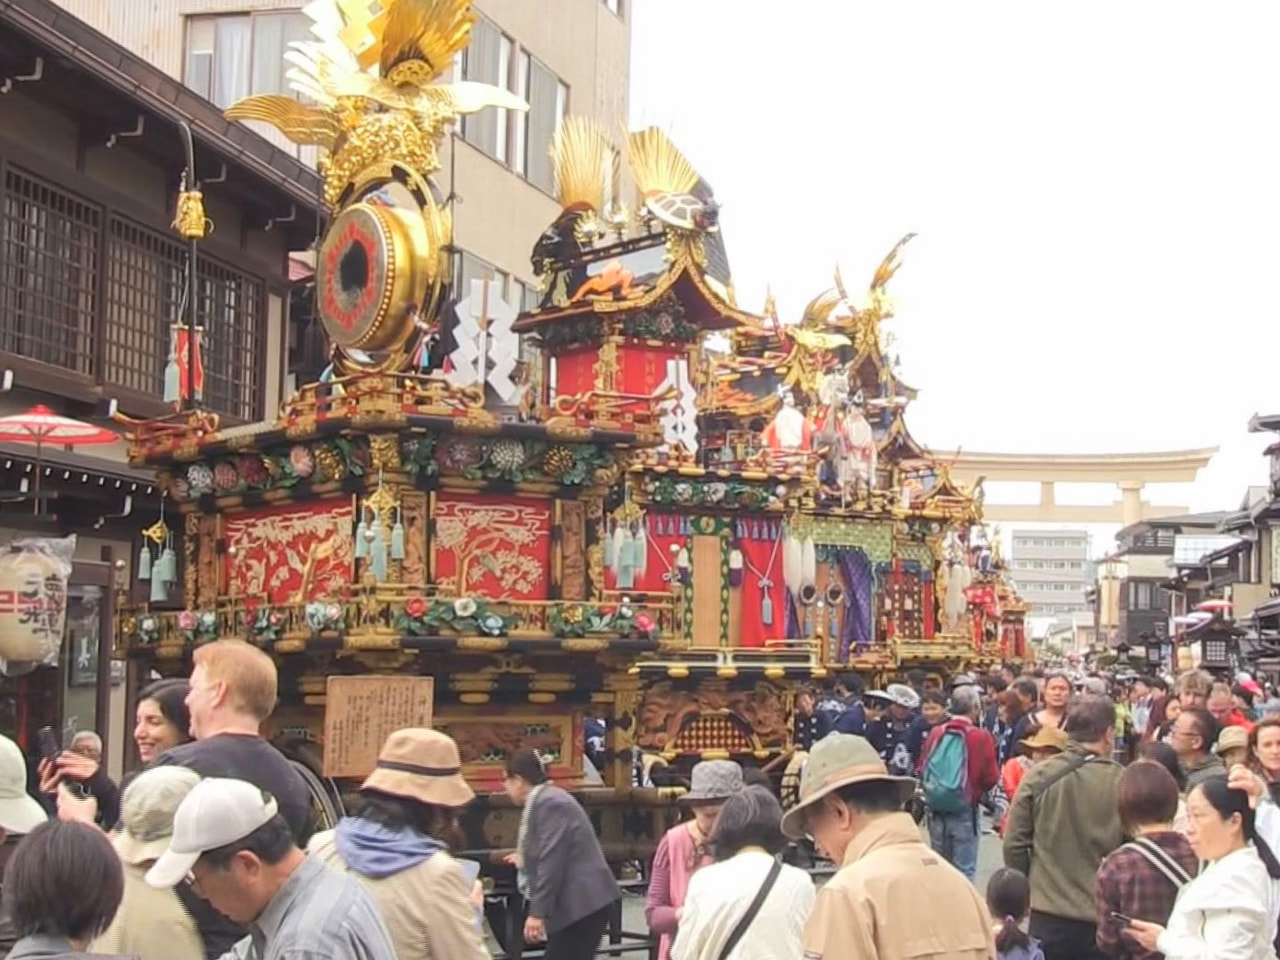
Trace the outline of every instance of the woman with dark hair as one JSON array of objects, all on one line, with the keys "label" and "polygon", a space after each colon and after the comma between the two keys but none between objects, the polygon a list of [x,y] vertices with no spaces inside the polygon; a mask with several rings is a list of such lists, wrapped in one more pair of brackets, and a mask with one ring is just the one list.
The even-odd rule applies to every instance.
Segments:
[{"label": "woman with dark hair", "polygon": [[1169,740],[1174,722],[1181,711],[1181,701],[1177,693],[1171,693],[1153,705],[1144,737],[1146,741],[1165,743]]},{"label": "woman with dark hair", "polygon": [[606,861],[590,819],[575,798],[549,781],[542,757],[531,748],[520,748],[510,753],[505,766],[505,792],[522,810],[514,861],[519,871],[519,883],[530,904],[524,930],[526,942],[546,941],[545,960],[593,960],[614,905],[622,895]]},{"label": "woman with dark hair", "polygon": [[1199,870],[1198,858],[1185,837],[1171,828],[1180,798],[1178,786],[1169,770],[1155,760],[1138,760],[1125,770],[1118,783],[1118,809],[1127,834],[1134,839],[1106,857],[1097,873],[1097,947],[1104,955],[1125,960],[1156,960],[1160,954],[1142,948],[1122,936],[1123,928],[1111,918],[1117,914],[1161,924],[1167,923],[1177,895]]},{"label": "woman with dark hair", "polygon": [[190,733],[190,716],[185,702],[189,691],[188,681],[180,677],[154,681],[140,692],[136,710],[134,738],[141,764],[147,765],[159,755],[174,747],[192,740]]},{"label": "woman with dark hair", "polygon": [[1191,819],[1190,844],[1198,857],[1209,864],[1202,873],[1184,887],[1165,926],[1133,918],[1123,929],[1123,934],[1146,950],[1162,953],[1167,960],[1274,960],[1280,892],[1280,863],[1266,841],[1258,833],[1250,794],[1220,778],[1209,778],[1194,788],[1187,799]]},{"label": "woman with dark hair", "polygon": [[[805,871],[778,862],[777,857],[787,844],[781,830],[782,811],[778,800],[764,787],[750,786],[726,799],[711,837],[716,862],[691,877],[679,928],[670,950],[671,960],[771,960],[802,955],[805,927],[816,897],[813,881]],[[749,912],[762,890],[764,895],[754,913]]]},{"label": "woman with dark hair", "polygon": [[1262,777],[1266,783],[1273,801],[1280,802],[1280,717],[1268,716],[1257,723],[1249,733],[1247,758],[1246,762],[1251,769]]},{"label": "woman with dark hair", "polygon": [[354,815],[341,820],[336,829],[313,836],[308,851],[331,868],[356,875],[379,907],[399,960],[488,960],[482,933],[482,894],[478,903],[473,897],[476,875],[468,875],[448,850],[460,840],[456,813],[473,799],[474,793],[461,775],[459,751],[449,736],[431,729],[405,729],[391,733],[382,749],[374,770],[361,786],[361,803]]},{"label": "woman with dark hair", "polygon": [[4,903],[20,938],[9,955],[10,960],[45,960],[72,954],[83,954],[91,941],[109,927],[123,898],[124,880],[121,863],[105,834],[91,825],[53,820],[37,826],[19,843],[7,865],[4,877]]},{"label": "woman with dark hair", "polygon": [[1177,809],[1172,822],[1172,830],[1185,836],[1189,829],[1189,819],[1186,803],[1187,783],[1185,774],[1171,745],[1163,742],[1152,741],[1142,745],[1139,757],[1157,763],[1170,773],[1176,783],[1179,796]]}]

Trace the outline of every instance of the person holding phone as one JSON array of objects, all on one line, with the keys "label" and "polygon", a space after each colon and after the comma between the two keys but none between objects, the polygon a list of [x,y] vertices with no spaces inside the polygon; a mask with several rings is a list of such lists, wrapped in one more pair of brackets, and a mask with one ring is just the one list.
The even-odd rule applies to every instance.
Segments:
[{"label": "person holding phone", "polygon": [[1195,787],[1189,795],[1190,833],[1188,838],[1197,856],[1209,866],[1182,889],[1166,925],[1128,917],[1121,934],[1146,951],[1158,952],[1170,960],[1275,960],[1277,915],[1280,910],[1280,864],[1267,841],[1259,833],[1249,791],[1231,786],[1225,778],[1212,778]]},{"label": "person holding phone", "polygon": [[1141,759],[1126,768],[1118,783],[1118,808],[1126,833],[1135,838],[1106,857],[1098,871],[1096,899],[1098,918],[1096,941],[1099,951],[1116,960],[1156,960],[1161,955],[1122,935],[1134,917],[1163,925],[1168,921],[1177,895],[1199,871],[1198,859],[1186,838],[1172,827],[1180,801],[1178,784],[1171,773],[1159,762]]}]

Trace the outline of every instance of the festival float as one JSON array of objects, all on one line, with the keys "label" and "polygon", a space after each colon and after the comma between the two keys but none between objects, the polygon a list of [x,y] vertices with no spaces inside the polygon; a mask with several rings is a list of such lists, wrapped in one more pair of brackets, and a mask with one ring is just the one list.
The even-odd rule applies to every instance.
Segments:
[{"label": "festival float", "polygon": [[[288,400],[274,422],[228,426],[195,405],[158,420],[128,422],[133,463],[155,469],[167,496],[164,519],[142,533],[140,574],[150,579],[152,603],[122,607],[118,636],[124,654],[164,674],[186,674],[194,647],[218,637],[241,637],[272,653],[281,668],[281,704],[273,718],[278,743],[312,774],[320,808],[333,814],[323,743],[335,677],[434,678],[427,717],[459,743],[465,774],[481,795],[466,824],[475,849],[511,848],[519,816],[496,792],[509,751],[528,744],[550,758],[552,776],[583,797],[615,862],[649,855],[671,810],[666,791],[639,787],[656,764],[682,772],[700,758],[729,757],[767,766],[791,755],[794,694],[838,671],[857,671],[879,685],[917,665],[940,675],[1022,655],[1022,606],[984,537],[980,492],[963,487],[908,433],[903,414],[915,395],[889,359],[883,326],[893,315],[887,290],[907,236],[877,269],[863,303],[848,296],[839,278],[792,323],[738,306],[712,189],[660,129],[630,133],[622,150],[638,192],[633,211],[621,204],[611,138],[586,118],[567,117],[552,144],[561,214],[534,243],[532,260],[543,290],[539,306],[518,316],[485,281],[458,290],[449,277],[450,212],[432,181],[445,128],[460,115],[493,106],[524,109],[511,94],[478,83],[441,84],[442,70],[466,44],[472,20],[468,2],[392,0],[374,17],[366,4],[340,1],[308,5],[316,39],[293,47],[291,78],[304,97],[254,96],[231,107],[228,117],[270,122],[297,143],[324,147],[325,196],[333,216],[317,250],[316,310],[332,343],[331,368]],[[603,785],[588,785],[582,723],[588,710],[608,720]],[[348,725],[387,706],[371,694],[345,712]],[[534,348],[537,363],[521,362],[521,344]]]}]

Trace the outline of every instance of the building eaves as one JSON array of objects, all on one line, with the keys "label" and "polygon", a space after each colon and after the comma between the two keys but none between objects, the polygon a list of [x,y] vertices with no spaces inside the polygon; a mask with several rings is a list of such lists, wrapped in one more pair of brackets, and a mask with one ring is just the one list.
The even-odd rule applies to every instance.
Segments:
[{"label": "building eaves", "polygon": [[32,43],[70,60],[100,82],[121,92],[167,124],[175,125],[184,120],[191,126],[194,139],[281,191],[290,201],[318,215],[322,213],[321,182],[316,172],[240,123],[226,120],[215,105],[200,97],[174,79],[58,6],[53,0],[0,0],[0,21],[27,36]]}]

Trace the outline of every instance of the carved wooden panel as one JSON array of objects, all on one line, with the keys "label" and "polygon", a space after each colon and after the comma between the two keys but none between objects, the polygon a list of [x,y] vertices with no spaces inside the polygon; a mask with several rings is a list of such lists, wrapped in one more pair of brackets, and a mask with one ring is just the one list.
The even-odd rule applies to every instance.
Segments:
[{"label": "carved wooden panel", "polygon": [[426,492],[406,490],[401,495],[402,520],[405,534],[405,557],[402,563],[402,582],[413,585],[425,585],[428,579],[427,562],[427,525],[428,509]]},{"label": "carved wooden panel", "polygon": [[201,515],[198,521],[197,574],[196,572],[197,594],[194,606],[201,609],[213,607],[222,588],[223,566],[218,563],[217,546],[219,535],[219,517],[215,515]]},{"label": "carved wooden panel", "polygon": [[586,506],[580,501],[565,500],[559,503],[561,534],[560,546],[561,554],[561,597],[568,600],[587,600],[586,541]]}]

